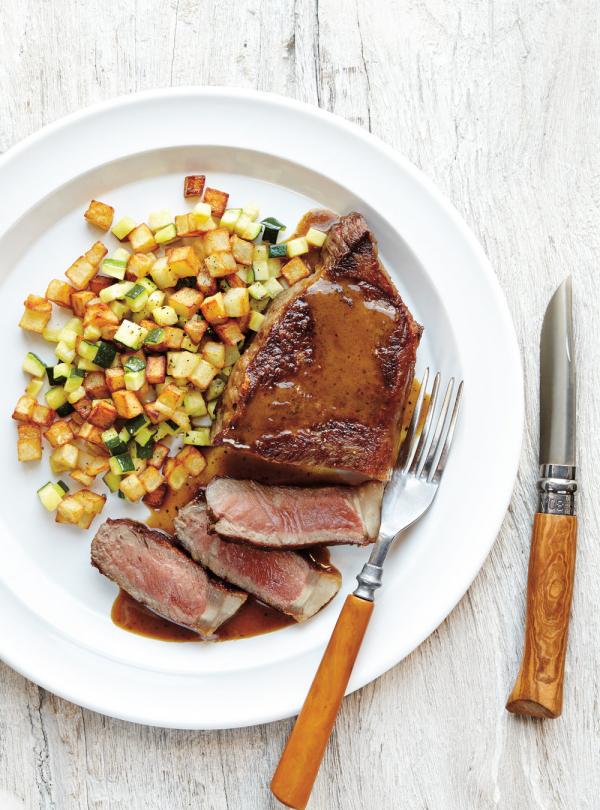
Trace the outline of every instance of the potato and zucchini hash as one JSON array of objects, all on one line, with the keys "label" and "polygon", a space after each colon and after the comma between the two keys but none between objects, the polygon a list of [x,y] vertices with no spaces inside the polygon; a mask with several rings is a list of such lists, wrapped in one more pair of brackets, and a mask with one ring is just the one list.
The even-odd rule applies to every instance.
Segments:
[{"label": "potato and zucchini hash", "polygon": [[[107,497],[91,490],[100,476],[108,491],[132,502],[142,500],[153,509],[160,507],[169,490],[180,490],[190,477],[199,476],[206,464],[202,449],[211,445],[211,429],[229,375],[251,337],[260,328],[270,302],[288,287],[311,274],[315,262],[304,259],[322,246],[327,234],[312,227],[307,234],[284,241],[285,226],[273,216],[260,220],[256,205],[230,209],[228,193],[206,186],[204,174],[185,177],[184,197],[194,208],[176,216],[164,209],[152,212],[144,224],[124,215],[115,221],[114,207],[93,199],[84,215],[87,222],[119,241],[111,254],[103,241],[97,241],[71,264],[63,279],[52,279],[43,296],[28,294],[19,326],[52,345],[54,358],[49,362],[45,351],[26,353],[22,366],[30,379],[12,414],[18,425],[18,461],[28,462],[41,460],[43,438],[50,447],[50,467],[55,478],[37,490],[45,509],[56,514],[56,521],[86,529],[103,508]],[[51,322],[54,308],[71,316],[64,325],[54,326]]]}]

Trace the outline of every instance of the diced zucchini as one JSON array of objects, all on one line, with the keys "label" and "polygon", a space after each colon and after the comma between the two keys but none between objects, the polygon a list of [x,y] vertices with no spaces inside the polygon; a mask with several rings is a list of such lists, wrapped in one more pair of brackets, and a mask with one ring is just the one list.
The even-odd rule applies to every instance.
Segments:
[{"label": "diced zucchini", "polygon": [[236,346],[225,346],[225,367],[234,365],[240,357],[240,353]]},{"label": "diced zucchini", "polygon": [[287,256],[287,243],[282,243],[280,244],[269,244],[269,258],[282,258]]},{"label": "diced zucchini", "polygon": [[108,488],[111,493],[117,492],[119,490],[120,480],[121,480],[120,475],[116,474],[110,470],[104,475],[102,479]]},{"label": "diced zucchini", "polygon": [[26,387],[25,392],[30,397],[36,398],[43,388],[44,382],[42,379],[36,378],[32,378]]},{"label": "diced zucchini", "polygon": [[214,420],[216,416],[216,409],[218,402],[218,400],[214,400],[210,402],[209,402],[207,407],[208,409],[208,415],[212,421],[213,420]]},{"label": "diced zucchini", "polygon": [[157,244],[167,244],[171,242],[177,238],[177,232],[175,224],[170,224],[156,232],[155,237]]},{"label": "diced zucchini", "polygon": [[177,434],[179,430],[179,428],[177,424],[171,420],[165,420],[159,424],[157,432],[154,438],[158,441],[166,436],[173,436]]},{"label": "diced zucchini", "polygon": [[157,327],[149,331],[144,340],[144,345],[151,347],[161,344],[164,340],[165,334],[164,329]]},{"label": "diced zucchini", "polygon": [[285,289],[279,282],[276,278],[269,278],[263,285],[265,290],[267,294],[270,298],[274,298]]},{"label": "diced zucchini", "polygon": [[226,228],[233,233],[236,225],[242,213],[242,208],[231,208],[226,210],[221,218],[220,222],[220,226]]},{"label": "diced zucchini", "polygon": [[136,228],[136,222],[130,217],[127,216],[120,219],[111,229],[111,231],[116,238],[122,241]]},{"label": "diced zucchini", "polygon": [[263,240],[270,243],[277,243],[280,231],[285,230],[286,226],[273,217],[269,217],[264,219],[261,224],[264,225]]},{"label": "diced zucchini", "polygon": [[198,428],[193,430],[188,431],[184,434],[183,441],[183,445],[206,446],[211,446],[210,432],[210,428]]},{"label": "diced zucchini", "polygon": [[127,264],[127,260],[121,260],[113,258],[109,258],[103,260],[101,267],[101,271],[104,275],[121,280],[124,280]]},{"label": "diced zucchini", "polygon": [[123,261],[126,263],[128,262],[132,255],[129,251],[119,246],[113,253],[111,258],[117,261]]},{"label": "diced zucchini", "polygon": [[258,205],[253,202],[249,202],[244,205],[242,212],[246,215],[253,221],[257,220],[260,214],[260,209]]},{"label": "diced zucchini", "polygon": [[63,494],[65,494],[69,492],[69,487],[63,480],[59,480],[55,485],[57,487],[61,490]]},{"label": "diced zucchini", "polygon": [[56,386],[51,388],[46,392],[45,397],[47,405],[54,410],[58,410],[61,406],[67,402],[67,394],[61,386]]},{"label": "diced zucchini", "polygon": [[57,357],[61,362],[70,363],[74,360],[76,354],[75,349],[70,347],[62,341],[59,341],[55,348],[55,353]]},{"label": "diced zucchini", "polygon": [[37,355],[32,352],[28,352],[25,357],[22,366],[24,371],[36,377],[43,377],[46,373],[46,367],[42,360]]},{"label": "diced zucchini", "polygon": [[[148,310],[152,311],[154,308],[162,306],[164,302],[165,294],[162,290],[155,289],[149,296],[147,303]],[[194,287],[196,282],[196,278],[194,276]],[[183,279],[179,279],[177,283],[183,281]]]},{"label": "diced zucchini", "polygon": [[91,343],[86,340],[82,340],[79,345],[78,350],[77,350],[80,357],[93,362],[95,356],[97,351],[97,347],[95,343]]},{"label": "diced zucchini", "polygon": [[96,353],[92,360],[96,365],[102,368],[109,368],[112,364],[116,355],[116,347],[111,343],[101,340],[96,345]]},{"label": "diced zucchini", "polygon": [[77,368],[81,370],[88,371],[96,371],[100,370],[100,366],[97,365],[91,361],[84,358],[80,358],[77,362]]},{"label": "diced zucchini", "polygon": [[178,322],[178,316],[173,307],[167,305],[165,306],[158,307],[152,310],[152,318],[161,326],[171,326]]},{"label": "diced zucchini", "polygon": [[141,370],[139,371],[128,371],[124,373],[125,388],[130,391],[139,391],[143,386],[145,382],[145,370]]},{"label": "diced zucchini", "polygon": [[258,280],[248,288],[248,292],[251,297],[256,300],[261,300],[267,296],[267,291],[264,284]]},{"label": "diced zucchini", "polygon": [[327,233],[319,230],[313,227],[310,227],[306,234],[306,240],[309,245],[315,247],[321,247],[324,243],[327,237]]},{"label": "diced zucchini", "polygon": [[85,374],[84,370],[76,368],[72,368],[69,373],[69,375],[64,384],[64,390],[68,395],[75,391],[82,385]]},{"label": "diced zucchini", "polygon": [[125,297],[125,300],[127,304],[133,312],[139,312],[145,307],[149,297],[149,293],[143,285],[138,282],[128,291]]},{"label": "diced zucchini", "polygon": [[148,333],[147,329],[126,319],[121,324],[114,337],[116,341],[130,348],[135,350],[139,349]]},{"label": "diced zucchini", "polygon": [[129,312],[130,310],[126,304],[121,301],[116,301],[110,302],[109,307],[110,309],[118,319],[121,322]]},{"label": "diced zucchini", "polygon": [[265,315],[257,311],[252,311],[248,324],[248,328],[253,331],[258,331],[262,324],[265,319]]},{"label": "diced zucchini", "polygon": [[144,447],[148,445],[154,438],[156,431],[155,429],[151,429],[147,426],[145,426],[135,433],[135,442],[139,445]]},{"label": "diced zucchini", "polygon": [[38,497],[45,508],[49,511],[55,511],[63,498],[65,493],[59,485],[49,481],[43,486],[37,490]]},{"label": "diced zucchini", "polygon": [[126,473],[133,472],[135,471],[135,466],[129,453],[127,452],[119,455],[113,456],[109,459],[110,469],[116,476],[120,476]]},{"label": "diced zucchini", "polygon": [[307,241],[306,237],[298,237],[291,240],[287,243],[287,254],[289,258],[292,258],[299,255],[302,255],[309,252],[309,245]]},{"label": "diced zucchini", "polygon": [[70,375],[71,369],[72,371],[72,366],[68,363],[62,363],[57,364],[52,368],[53,385],[63,385],[66,381]]},{"label": "diced zucchini", "polygon": [[48,342],[52,342],[57,343],[59,340],[59,336],[63,328],[58,327],[54,327],[46,326],[42,333],[42,337]]},{"label": "diced zucchini", "polygon": [[191,417],[201,416],[207,413],[206,405],[202,393],[195,391],[191,391],[184,396],[183,403],[183,408],[186,414]]},{"label": "diced zucchini", "polygon": [[214,417],[214,412],[217,405],[217,401],[215,400],[207,404],[207,415],[200,417],[195,417],[191,419],[192,426],[195,428],[202,427],[206,427],[210,428]]},{"label": "diced zucchini", "polygon": [[[211,383],[205,393],[206,400],[211,401],[216,399],[223,393],[225,386],[225,382],[219,378],[215,378]],[[201,414],[189,414],[192,415],[203,415]]]},{"label": "diced zucchini", "polygon": [[102,439],[107,448],[112,456],[120,455],[127,452],[127,444],[122,439],[120,435],[113,426],[102,433]]},{"label": "diced zucchini", "polygon": [[83,336],[86,341],[95,342],[100,338],[102,333],[101,328],[93,324],[89,324],[84,328]]},{"label": "diced zucchini", "polygon": [[171,212],[167,209],[160,209],[149,214],[148,220],[148,224],[150,228],[155,234],[169,225],[174,224],[174,218]]},{"label": "diced zucchini", "polygon": [[208,221],[212,214],[212,208],[210,204],[202,202],[198,202],[191,211],[197,219],[197,223],[203,223]]},{"label": "diced zucchini", "polygon": [[268,258],[267,262],[269,273],[269,278],[279,278],[282,273],[281,264],[281,260],[278,258]]},{"label": "diced zucchini", "polygon": [[78,398],[83,398],[85,395],[85,391],[82,386],[81,388],[69,395],[69,400],[56,408],[56,412],[59,417],[63,417],[67,416],[74,411],[73,402],[78,400],[72,399],[76,393],[80,393],[79,394]]},{"label": "diced zucchini", "polygon": [[139,443],[136,437],[136,441],[134,442],[136,457],[142,460],[146,460],[151,458],[153,454],[155,442],[151,439],[144,445]]},{"label": "diced zucchini", "polygon": [[99,297],[103,303],[110,303],[119,299],[124,299],[130,290],[135,286],[133,282],[129,281],[120,281],[102,289],[99,293]]},{"label": "diced zucchini", "polygon": [[131,437],[135,435],[144,428],[151,424],[145,414],[141,414],[126,421],[124,425],[124,428]]}]

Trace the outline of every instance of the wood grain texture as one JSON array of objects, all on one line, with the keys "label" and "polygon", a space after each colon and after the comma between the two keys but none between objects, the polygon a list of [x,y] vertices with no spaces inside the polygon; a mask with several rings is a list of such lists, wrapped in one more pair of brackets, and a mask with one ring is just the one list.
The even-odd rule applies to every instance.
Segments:
[{"label": "wood grain texture", "polygon": [[524,651],[518,675],[506,708],[513,713],[543,718],[556,718],[561,714],[563,705],[564,672],[570,613],[574,581],[576,552],[577,518],[573,516],[535,513],[528,573]]},{"label": "wood grain texture", "polygon": [[[136,0],[126,3],[81,0],[2,0],[0,34],[0,152],[60,116],[96,101],[147,88],[200,83],[257,87],[316,103],[367,127],[425,171],[449,198],[482,242],[507,296],[522,352],[526,386],[526,430],[519,478],[499,538],[476,581],[452,614],[415,653],[380,679],[345,700],[311,800],[313,810],[596,810],[600,793],[600,644],[600,443],[600,344],[598,337],[600,242],[600,152],[598,148],[600,24],[596,0],[346,0]],[[174,808],[249,810],[278,807],[267,787],[292,721],[236,731],[201,733],[142,728],[81,710],[33,686],[6,667],[0,667],[0,807],[51,810],[170,810]],[[567,656],[564,715],[553,724],[511,716],[503,708],[521,653],[531,515],[536,507],[538,409],[538,340],[544,305],[567,272],[573,272],[579,380],[580,471],[578,565]]]},{"label": "wood grain texture", "polygon": [[281,757],[271,783],[271,791],[285,805],[298,810],[305,810],[327,745],[374,607],[374,603],[348,594],[307,696]]}]

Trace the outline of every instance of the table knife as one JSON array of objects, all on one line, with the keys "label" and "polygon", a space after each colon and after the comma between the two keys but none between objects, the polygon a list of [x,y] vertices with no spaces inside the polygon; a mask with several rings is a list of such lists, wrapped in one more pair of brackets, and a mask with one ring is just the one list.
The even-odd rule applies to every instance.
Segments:
[{"label": "table knife", "polygon": [[505,708],[512,713],[545,718],[556,718],[562,713],[564,672],[569,618],[573,589],[576,549],[577,519],[575,515],[576,467],[576,383],[572,307],[572,282],[569,276],[555,292],[547,308],[543,322],[540,345],[540,384],[539,507],[534,519],[528,575],[524,649],[519,674]]}]

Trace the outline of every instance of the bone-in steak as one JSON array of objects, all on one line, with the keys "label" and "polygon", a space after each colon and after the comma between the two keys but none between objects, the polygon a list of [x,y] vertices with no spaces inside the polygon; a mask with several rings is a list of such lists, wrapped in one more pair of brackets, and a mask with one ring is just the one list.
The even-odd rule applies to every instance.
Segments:
[{"label": "bone-in steak", "polygon": [[373,541],[378,535],[383,485],[379,482],[371,482],[356,487],[342,486],[310,487],[268,486],[253,481],[215,478],[208,485],[205,493],[210,515],[214,522],[214,528],[219,534],[265,548],[302,548],[315,545],[364,545]]},{"label": "bone-in steak", "polygon": [[203,569],[175,546],[167,535],[152,530],[137,521],[126,519],[108,519],[99,528],[92,542],[92,564],[142,604],[169,620],[208,636],[235,613],[247,599],[247,595],[227,587],[209,577]]},{"label": "bone-in steak", "polygon": [[398,449],[402,413],[411,388],[417,348],[422,330],[412,317],[379,260],[375,240],[362,215],[351,213],[332,226],[323,248],[323,262],[316,272],[277,297],[253,342],[240,359],[230,377],[215,430],[214,442],[247,450],[268,461],[291,464],[318,471],[348,471],[364,478],[386,480]]},{"label": "bone-in steak", "polygon": [[291,551],[268,551],[224,540],[210,530],[210,523],[205,503],[195,500],[181,509],[175,521],[177,539],[193,558],[221,578],[242,588],[273,607],[292,616],[298,621],[303,621],[316,613],[335,596],[341,586],[341,574],[332,566],[324,567],[311,562],[307,556]]}]

